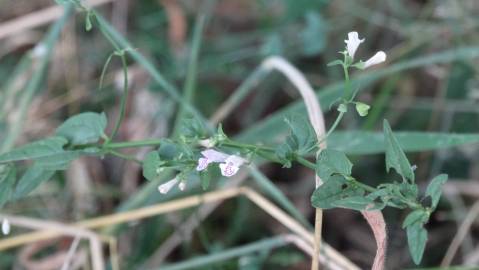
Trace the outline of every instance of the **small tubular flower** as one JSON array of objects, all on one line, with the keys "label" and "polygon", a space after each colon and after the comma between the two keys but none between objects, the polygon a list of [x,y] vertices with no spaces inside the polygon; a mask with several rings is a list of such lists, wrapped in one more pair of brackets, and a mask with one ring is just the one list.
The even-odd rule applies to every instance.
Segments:
[{"label": "small tubular flower", "polygon": [[224,162],[228,157],[228,155],[224,153],[212,149],[208,149],[203,151],[200,153],[204,156],[201,158],[199,158],[197,167],[196,168],[197,171],[202,171],[206,169],[210,163],[216,162],[217,163]]},{"label": "small tubular flower", "polygon": [[10,228],[11,230],[10,224],[8,220],[9,219],[3,219],[2,224],[2,232],[4,235],[8,235],[10,232]]},{"label": "small tubular flower", "polygon": [[362,68],[367,68],[374,65],[384,62],[386,59],[386,53],[382,51],[378,51],[378,52],[364,63],[364,67]]},{"label": "small tubular flower", "polygon": [[161,194],[165,194],[169,192],[179,181],[176,177],[164,183],[159,186],[158,189]]},{"label": "small tubular flower", "polygon": [[244,159],[235,155],[230,155],[224,162],[219,165],[220,167],[221,173],[223,176],[230,177],[234,175],[238,172],[240,166],[246,162]]},{"label": "small tubular flower", "polygon": [[349,39],[345,40],[347,52],[350,57],[353,58],[354,58],[355,53],[360,44],[364,42],[366,40],[364,39],[359,39],[358,32],[349,32],[348,34],[348,38]]}]

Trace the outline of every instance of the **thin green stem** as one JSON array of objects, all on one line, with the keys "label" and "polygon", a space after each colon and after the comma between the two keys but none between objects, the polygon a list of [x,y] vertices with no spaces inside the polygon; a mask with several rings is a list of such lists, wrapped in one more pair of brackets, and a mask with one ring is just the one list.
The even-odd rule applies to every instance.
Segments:
[{"label": "thin green stem", "polygon": [[123,88],[124,88],[120,106],[120,112],[114,128],[110,137],[110,141],[111,139],[112,141],[118,132],[125,116],[126,110],[126,104],[128,97],[129,93],[128,80],[128,69],[124,52],[123,50],[120,54],[121,62],[122,62],[123,76]]},{"label": "thin green stem", "polygon": [[[181,105],[183,105],[186,109],[190,113],[205,123],[207,128],[212,132],[213,129],[208,123],[206,118],[190,103],[185,100],[180,96],[178,91],[175,86],[165,79],[163,75],[157,70],[155,66],[136,50],[129,50],[125,51],[130,55],[130,57],[140,64],[151,75],[153,80],[160,85],[163,89],[172,99],[176,101]],[[108,35],[111,39],[124,48],[132,48],[131,44],[119,33],[99,14],[95,15],[98,24],[102,26],[104,30]]]},{"label": "thin green stem", "polygon": [[118,142],[114,142],[107,143],[103,145],[103,148],[108,149],[113,149],[130,148],[139,147],[156,146],[160,146],[161,144],[164,140],[160,139],[151,139],[147,140],[136,141]]},{"label": "thin green stem", "polygon": [[106,153],[109,153],[120,158],[124,158],[122,159],[133,161],[139,164],[142,164],[142,161],[133,156],[121,153],[121,152],[116,151],[112,149],[108,149],[108,152]]}]

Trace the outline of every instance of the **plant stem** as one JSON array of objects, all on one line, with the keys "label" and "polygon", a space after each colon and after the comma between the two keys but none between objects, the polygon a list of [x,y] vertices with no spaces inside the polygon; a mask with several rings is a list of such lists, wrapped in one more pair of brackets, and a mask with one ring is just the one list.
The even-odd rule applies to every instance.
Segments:
[{"label": "plant stem", "polygon": [[138,147],[155,146],[159,146],[165,140],[159,139],[150,139],[148,140],[135,141],[119,142],[111,143],[107,143],[103,145],[103,148],[108,149],[114,149],[129,148]]},{"label": "plant stem", "polygon": [[115,125],[109,140],[113,140],[116,135],[118,132],[125,116],[126,110],[126,104],[128,97],[129,93],[128,82],[128,69],[125,56],[123,51],[121,51],[121,55],[120,56],[122,64],[123,76],[123,94],[121,98],[120,111]]}]

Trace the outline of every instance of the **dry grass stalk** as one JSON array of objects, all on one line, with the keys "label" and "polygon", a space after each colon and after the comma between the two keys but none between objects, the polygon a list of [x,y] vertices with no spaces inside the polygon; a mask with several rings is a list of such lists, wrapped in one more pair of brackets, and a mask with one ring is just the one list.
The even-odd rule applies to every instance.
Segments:
[{"label": "dry grass stalk", "polygon": [[441,267],[448,267],[451,263],[459,247],[474,221],[479,215],[479,201],[476,201],[468,213],[466,217],[459,228],[450,245],[441,263]]},{"label": "dry grass stalk", "polygon": [[[55,5],[50,7],[22,16],[0,24],[0,40],[27,30],[47,24],[61,17],[63,13],[63,6]],[[85,5],[92,7],[108,3],[114,0],[90,0],[86,1]]]},{"label": "dry grass stalk", "polygon": [[[197,195],[184,198],[139,209],[96,218],[79,222],[73,225],[75,229],[94,229],[122,223],[131,222],[165,213],[187,208],[206,203],[220,201],[241,195],[245,196],[276,219],[286,227],[298,235],[305,241],[311,244],[314,242],[314,236],[303,227],[298,222],[265,198],[256,192],[246,187],[240,187],[210,192],[203,195]],[[58,231],[54,231],[50,228],[45,230],[25,234],[4,239],[0,241],[0,250],[11,248],[24,244],[56,237],[62,234]],[[339,253],[327,245],[322,247],[325,254],[320,256],[321,261],[334,269],[349,269],[353,270],[360,269]],[[11,218],[3,214],[0,218],[4,217]],[[68,226],[69,230],[72,230],[72,226]],[[102,238],[101,241],[108,241]]]},{"label": "dry grass stalk", "polygon": [[[264,66],[269,69],[276,69],[285,75],[296,87],[302,97],[307,109],[309,120],[315,131],[318,141],[326,134],[324,118],[318,101],[315,93],[311,86],[301,72],[284,59],[280,57],[270,57],[263,62]],[[319,264],[318,255],[320,250],[322,223],[322,210],[316,207],[315,220],[314,254],[311,267],[312,270],[319,269]],[[315,174],[315,187],[317,188],[322,184],[322,180]],[[320,146],[319,152],[327,146],[325,140]]]}]

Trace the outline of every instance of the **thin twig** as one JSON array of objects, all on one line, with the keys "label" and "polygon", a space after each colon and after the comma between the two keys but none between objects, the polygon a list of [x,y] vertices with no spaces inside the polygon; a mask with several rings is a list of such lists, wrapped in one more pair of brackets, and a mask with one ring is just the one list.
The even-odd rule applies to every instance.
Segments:
[{"label": "thin twig", "polygon": [[[197,195],[171,201],[130,211],[123,212],[82,221],[74,224],[75,228],[94,229],[124,223],[130,222],[174,211],[199,205],[223,200],[243,195],[252,201],[262,209],[266,211],[286,227],[297,234],[307,242],[311,244],[314,242],[314,236],[297,221],[258,193],[246,187],[242,187],[210,192],[203,195]],[[29,233],[0,240],[0,251],[15,247],[26,243],[53,238],[59,236],[59,231],[47,230]],[[325,243],[322,247],[325,255],[320,254],[320,258],[322,262],[337,267],[334,269],[348,269],[355,270],[360,269],[352,263],[348,259]],[[0,214],[0,218],[5,217],[10,217]],[[99,240],[105,241],[103,238]]]},{"label": "thin twig", "polygon": [[80,237],[75,237],[75,238],[71,245],[69,249],[63,265],[62,266],[61,270],[68,270],[74,255],[75,255],[77,249],[81,239]]},{"label": "thin twig", "polygon": [[441,263],[441,267],[448,267],[451,263],[460,245],[470,228],[476,218],[479,214],[479,201],[476,201],[470,210],[459,228],[450,245]]}]

